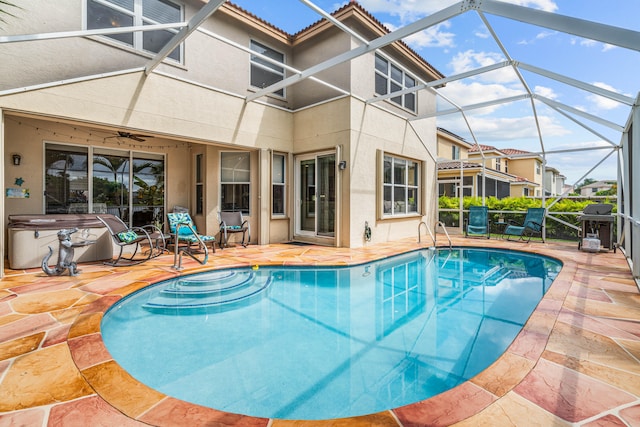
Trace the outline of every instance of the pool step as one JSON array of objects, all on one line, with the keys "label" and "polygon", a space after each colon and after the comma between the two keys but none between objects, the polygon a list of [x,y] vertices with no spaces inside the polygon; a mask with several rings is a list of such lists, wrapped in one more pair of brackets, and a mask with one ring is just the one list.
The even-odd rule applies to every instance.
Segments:
[{"label": "pool step", "polygon": [[249,300],[268,288],[271,280],[270,276],[258,275],[252,272],[239,272],[226,272],[226,275],[199,275],[195,277],[178,279],[174,284],[162,290],[142,306],[147,309],[198,309],[221,306],[225,304]]}]

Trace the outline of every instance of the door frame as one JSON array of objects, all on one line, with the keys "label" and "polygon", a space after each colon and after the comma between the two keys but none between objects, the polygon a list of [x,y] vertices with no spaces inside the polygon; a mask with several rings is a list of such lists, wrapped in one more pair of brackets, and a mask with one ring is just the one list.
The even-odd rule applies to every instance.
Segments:
[{"label": "door frame", "polygon": [[[337,240],[338,214],[339,210],[337,206],[339,202],[338,191],[338,164],[337,159],[338,153],[334,149],[296,155],[294,156],[294,203],[293,240],[312,242],[327,245],[335,245]],[[318,163],[318,159],[324,156],[333,156],[334,160],[333,164],[334,168],[333,174],[334,178],[333,187],[335,204],[333,210],[333,231],[332,235],[324,235],[318,233],[318,208],[320,201],[318,194],[318,178],[319,174]],[[308,160],[315,160],[314,189],[314,204],[313,208],[314,218],[314,222],[313,231],[306,230],[302,230],[301,217],[303,207],[301,166],[303,162]]]}]

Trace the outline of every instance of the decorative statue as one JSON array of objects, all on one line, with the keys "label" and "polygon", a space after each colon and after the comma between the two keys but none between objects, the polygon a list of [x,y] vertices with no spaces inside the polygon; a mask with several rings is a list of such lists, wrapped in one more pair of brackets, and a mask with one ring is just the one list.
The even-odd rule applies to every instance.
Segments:
[{"label": "decorative statue", "polygon": [[74,245],[71,240],[71,235],[79,230],[76,228],[71,229],[61,229],[57,234],[59,242],[59,247],[58,262],[54,269],[48,266],[48,262],[53,253],[53,249],[49,245],[49,253],[42,259],[42,269],[46,274],[51,276],[55,275],[58,276],[63,274],[67,268],[70,276],[76,276],[79,272],[77,268],[77,263],[73,261],[74,255]]}]

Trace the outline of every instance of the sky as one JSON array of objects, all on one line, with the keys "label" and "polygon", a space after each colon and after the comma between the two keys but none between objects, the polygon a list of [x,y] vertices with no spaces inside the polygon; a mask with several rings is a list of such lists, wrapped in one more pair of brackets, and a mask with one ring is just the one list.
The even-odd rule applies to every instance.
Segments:
[{"label": "sky", "polygon": [[[507,60],[491,33],[495,33],[509,56],[518,61],[635,98],[640,90],[640,52],[484,13],[489,29],[476,11],[470,11],[408,37],[404,41],[445,76],[449,76]],[[526,100],[466,111],[466,121],[459,113],[438,116],[437,125],[457,134],[468,141],[503,148],[514,148],[535,152],[547,151],[547,165],[557,169],[566,176],[568,184],[580,183],[585,178],[598,179],[617,179],[616,153],[609,148],[620,143],[621,133],[599,123],[571,114],[567,117],[542,102]],[[640,31],[640,0],[504,0],[505,2],[636,31]],[[445,97],[438,97],[438,110],[448,110],[454,107],[446,99],[462,106],[528,93],[511,66],[488,73],[449,83],[441,92]],[[630,107],[525,70],[520,73],[532,92],[624,127],[628,119]],[[304,0],[282,0],[277,2],[260,0],[232,0],[236,4],[289,33],[295,33],[321,18]],[[454,4],[456,0],[358,0],[359,4],[392,31]],[[330,13],[347,3],[328,0],[312,0],[312,4]],[[576,124],[574,118],[582,121],[588,128]],[[587,151],[569,152],[580,148],[591,148]],[[534,107],[538,120],[537,126],[534,116]],[[542,138],[537,134],[540,127]]]}]

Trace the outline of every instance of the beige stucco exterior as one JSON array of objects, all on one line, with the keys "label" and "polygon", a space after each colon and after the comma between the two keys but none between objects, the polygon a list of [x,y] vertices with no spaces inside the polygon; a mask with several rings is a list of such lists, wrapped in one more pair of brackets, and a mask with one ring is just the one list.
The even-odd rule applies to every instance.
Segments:
[{"label": "beige stucco exterior", "polygon": [[[438,129],[437,134],[437,155],[438,159],[458,160],[461,159],[463,160],[468,158],[468,152],[471,145],[462,139],[441,129]],[[453,151],[453,147],[458,147],[459,153],[459,158],[454,159],[452,155]]]},{"label": "beige stucco exterior", "polygon": [[[435,223],[436,207],[431,196],[437,191],[435,161],[437,155],[435,118],[409,123],[410,117],[435,110],[435,96],[422,90],[417,99],[418,111],[414,114],[388,101],[367,104],[365,100],[374,96],[374,53],[366,54],[316,75],[342,92],[309,79],[286,88],[285,96],[267,96],[248,103],[244,98],[258,89],[250,87],[250,54],[221,40],[225,39],[247,48],[252,39],[284,53],[287,64],[302,70],[357,45],[344,31],[318,24],[293,37],[226,3],[184,42],[184,63],[165,61],[155,71],[147,75],[142,68],[152,56],[98,36],[0,44],[1,57],[16,59],[0,63],[0,106],[4,127],[0,133],[5,187],[12,187],[16,178],[22,177],[31,197],[23,199],[4,198],[2,205],[5,242],[8,215],[24,213],[44,213],[44,144],[80,145],[90,150],[110,149],[163,155],[165,160],[165,211],[177,205],[195,209],[195,157],[204,156],[204,214],[192,214],[201,234],[217,234],[220,205],[220,152],[237,150],[250,152],[250,219],[252,243],[283,242],[295,238],[296,182],[295,164],[297,156],[321,152],[335,153],[337,162],[346,161],[346,167],[336,171],[335,235],[330,238],[310,238],[317,243],[351,247],[367,245],[363,234],[365,221],[372,227],[371,242],[381,242],[417,235],[418,222]],[[417,214],[388,218],[381,214],[380,152],[419,162],[420,166],[420,208]],[[33,1],[24,12],[25,18],[8,22],[1,32],[8,34],[82,30],[83,1]],[[271,153],[286,155],[286,216],[271,215]],[[440,76],[403,44],[383,50],[385,56],[426,82]],[[379,36],[384,30],[355,3],[340,9],[346,23],[369,37]],[[115,137],[120,129],[152,136],[141,143]],[[186,20],[203,4],[189,1],[184,9]],[[11,153],[22,154],[21,166],[11,165]]]}]

